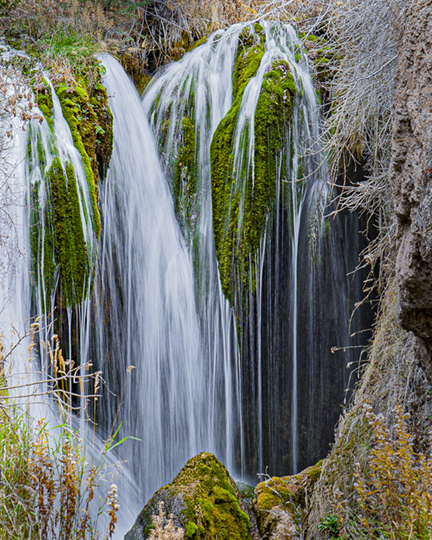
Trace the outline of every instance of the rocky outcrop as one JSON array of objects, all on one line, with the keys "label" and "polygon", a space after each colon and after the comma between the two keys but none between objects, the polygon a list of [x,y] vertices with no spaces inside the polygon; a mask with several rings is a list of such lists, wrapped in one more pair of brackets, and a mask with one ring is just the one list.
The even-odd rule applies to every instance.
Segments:
[{"label": "rocky outcrop", "polygon": [[253,502],[253,507],[257,521],[260,538],[268,538],[276,536],[282,526],[285,534],[291,529],[295,536],[296,529],[304,520],[304,514],[307,508],[309,499],[312,493],[314,485],[320,477],[323,462],[321,460],[318,464],[314,465],[295,475],[287,477],[268,477],[265,481],[258,484],[255,490],[255,498]]},{"label": "rocky outcrop", "polygon": [[180,472],[171,483],[158,490],[146,505],[140,514],[131,530],[127,534],[124,540],[143,540],[148,538],[153,526],[152,516],[158,514],[158,506],[160,502],[164,502],[164,507],[167,515],[172,514],[175,526],[184,528],[185,538],[193,540],[247,540],[252,538],[250,533],[252,527],[251,520],[246,512],[247,508],[241,497],[234,481],[223,464],[213,455],[204,451],[188,461]]},{"label": "rocky outcrop", "polygon": [[399,318],[404,329],[412,331],[417,338],[417,351],[419,359],[430,381],[432,381],[432,5],[430,1],[418,0],[406,13],[407,18],[404,34],[401,39],[398,75],[398,87],[394,102],[395,113],[393,129],[392,163],[390,169],[390,178],[394,192],[394,206],[397,217],[399,242],[396,269],[399,288],[400,303]]}]

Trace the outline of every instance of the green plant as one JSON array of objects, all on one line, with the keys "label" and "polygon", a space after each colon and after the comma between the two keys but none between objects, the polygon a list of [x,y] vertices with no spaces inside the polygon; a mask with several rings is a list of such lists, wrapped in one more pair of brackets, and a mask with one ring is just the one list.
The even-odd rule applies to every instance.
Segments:
[{"label": "green plant", "polygon": [[329,533],[329,540],[335,540],[339,539],[339,521],[337,516],[329,514],[319,522],[318,528],[320,531],[324,531]]}]

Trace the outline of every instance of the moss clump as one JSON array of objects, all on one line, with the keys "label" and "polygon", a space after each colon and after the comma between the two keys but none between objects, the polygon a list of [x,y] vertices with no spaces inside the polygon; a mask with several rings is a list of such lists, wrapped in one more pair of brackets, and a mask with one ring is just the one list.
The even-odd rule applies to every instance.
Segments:
[{"label": "moss clump", "polygon": [[192,44],[188,49],[188,52],[190,52],[195,49],[201,45],[205,44],[208,40],[208,36],[204,36],[197,41]]},{"label": "moss clump", "polygon": [[188,230],[192,229],[193,225],[195,210],[197,186],[197,163],[195,157],[196,152],[195,127],[192,121],[186,115],[182,121],[182,125],[180,145],[178,153],[178,158],[176,162],[173,183],[175,211]]},{"label": "moss clump", "polygon": [[[82,302],[88,286],[90,269],[81,218],[77,184],[72,163],[67,163],[64,171],[59,158],[55,157],[50,168],[45,175],[45,180],[47,193],[44,208],[41,207],[38,194],[40,182],[35,183],[30,190],[31,216],[31,247],[33,258],[33,270],[35,285],[39,287],[43,286],[45,290],[44,298],[52,298],[55,290],[57,266],[59,270],[60,286],[66,308]],[[42,306],[47,313],[53,306]],[[41,273],[43,277],[43,284],[39,282]]]},{"label": "moss clump", "polygon": [[[234,135],[236,130],[238,116],[245,88],[252,77],[256,75],[264,53],[264,36],[243,31],[240,37],[233,77],[233,105],[219,125],[212,140],[211,149],[213,223],[216,251],[218,259],[223,291],[228,298],[232,300],[233,284],[237,278],[254,292],[255,288],[254,254],[259,249],[260,241],[266,226],[267,218],[273,208],[277,168],[284,142],[284,136],[292,109],[292,99],[297,90],[288,63],[282,60],[275,61],[263,78],[261,90],[255,113],[254,152],[254,167],[249,170],[234,171],[233,156]],[[242,136],[244,140],[248,139],[247,127]]]},{"label": "moss clump", "polygon": [[108,100],[105,88],[99,81],[88,92],[85,87],[79,84],[73,86],[63,83],[56,87],[56,92],[60,102],[63,114],[70,128],[74,144],[81,156],[85,171],[92,204],[92,219],[93,227],[96,237],[99,237],[101,228],[100,217],[98,207],[98,179],[103,179],[109,164],[112,148],[112,130],[113,118],[108,106]]},{"label": "moss clump", "polygon": [[[46,175],[45,179],[49,193],[49,201],[46,219],[47,225],[46,229],[45,244],[49,243],[54,246],[53,260],[59,265],[61,289],[66,301],[66,306],[71,306],[81,302],[84,297],[86,284],[89,272],[87,249],[81,219],[79,198],[74,170],[71,163],[66,163],[66,175],[64,172],[60,160],[56,157]],[[52,285],[51,275],[45,275],[45,281],[48,286]],[[46,291],[52,293],[52,286]]]},{"label": "moss clump", "polygon": [[106,90],[100,81],[90,89],[90,105],[93,110],[97,121],[94,126],[95,136],[95,155],[100,182],[105,179],[110,162],[113,148],[113,116],[108,104],[108,96]]},{"label": "moss clump", "polygon": [[260,534],[267,537],[271,536],[275,529],[280,515],[280,511],[286,512],[290,515],[292,523],[297,523],[299,517],[306,509],[306,497],[311,495],[314,485],[320,477],[323,464],[323,460],[316,464],[293,476],[280,478],[274,477],[258,484],[255,490],[255,499],[253,503],[255,513]]},{"label": "moss clump", "polygon": [[250,520],[247,514],[241,510],[239,503],[241,499],[235,484],[224,465],[214,456],[209,453],[203,452],[188,461],[173,482],[157,491],[144,508],[130,532],[126,535],[125,540],[139,540],[148,538],[152,522],[152,515],[156,514],[159,501],[164,501],[167,514],[173,513],[176,526],[184,527],[186,537],[195,540],[246,540],[250,538]]},{"label": "moss clump", "polygon": [[54,129],[53,104],[51,89],[46,79],[42,79],[43,87],[39,89],[36,95],[36,101],[38,106],[45,118],[52,132]]}]

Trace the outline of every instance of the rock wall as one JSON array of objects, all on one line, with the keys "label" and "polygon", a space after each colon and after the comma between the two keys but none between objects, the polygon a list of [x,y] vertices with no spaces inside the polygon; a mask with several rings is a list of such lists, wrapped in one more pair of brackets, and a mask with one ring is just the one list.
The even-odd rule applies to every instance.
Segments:
[{"label": "rock wall", "polygon": [[398,87],[394,102],[395,112],[393,128],[392,161],[390,169],[390,180],[393,187],[395,212],[397,217],[398,237],[398,250],[396,266],[400,300],[399,317],[403,328],[413,331],[416,337],[416,346],[418,358],[430,381],[432,381],[432,5],[430,1],[418,0],[406,13],[405,31],[401,38],[398,75]]}]

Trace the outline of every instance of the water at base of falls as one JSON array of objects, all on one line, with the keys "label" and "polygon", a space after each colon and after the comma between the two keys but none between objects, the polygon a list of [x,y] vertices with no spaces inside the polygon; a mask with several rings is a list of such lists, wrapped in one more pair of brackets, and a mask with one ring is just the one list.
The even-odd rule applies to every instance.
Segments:
[{"label": "water at base of falls", "polygon": [[[142,101],[119,63],[109,56],[102,59],[107,71],[104,79],[114,120],[114,150],[107,178],[99,187],[102,230],[96,262],[91,257],[93,237],[90,228],[85,234],[95,277],[91,297],[68,311],[65,324],[70,341],[79,319],[75,348],[81,361],[90,360],[104,373],[106,384],[96,410],[99,439],[106,439],[122,421],[120,437],[133,437],[118,447],[115,459],[125,461],[127,472],[118,480],[122,505],[118,539],[132,526],[134,518],[154,491],[171,480],[189,458],[205,449],[218,455],[233,475],[254,482],[267,465],[271,474],[287,475],[325,457],[350,374],[345,365],[359,357],[356,349],[332,356],[331,346],[353,346],[365,342],[348,338],[348,326],[353,304],[361,298],[361,279],[345,277],[355,266],[362,247],[358,233],[359,223],[356,216],[343,216],[325,225],[322,215],[327,186],[319,152],[306,153],[319,139],[320,119],[306,55],[292,27],[265,23],[260,28],[248,27],[254,41],[261,40],[262,60],[255,74],[244,89],[232,149],[233,171],[247,171],[243,176],[234,172],[233,195],[241,193],[246,181],[254,183],[254,121],[263,81],[274,63],[282,60],[292,73],[297,92],[277,163],[272,208],[267,214],[258,249],[248,255],[250,284],[241,283],[233,270],[238,286],[229,300],[222,286],[213,228],[210,146],[216,130],[233,105],[233,70],[241,35],[247,25],[238,25],[210,36],[207,42],[155,76]],[[175,200],[173,184],[186,112],[195,136],[193,163],[196,179],[195,191]],[[34,304],[37,311],[50,304],[39,289]],[[67,132],[67,125],[56,117],[54,132],[61,138],[60,127]],[[183,190],[188,172],[184,167],[179,178]],[[58,147],[70,157],[72,151],[65,142]],[[356,322],[360,329],[367,325],[367,317]],[[73,164],[80,180],[79,156]],[[311,249],[311,235],[317,238]]]}]

